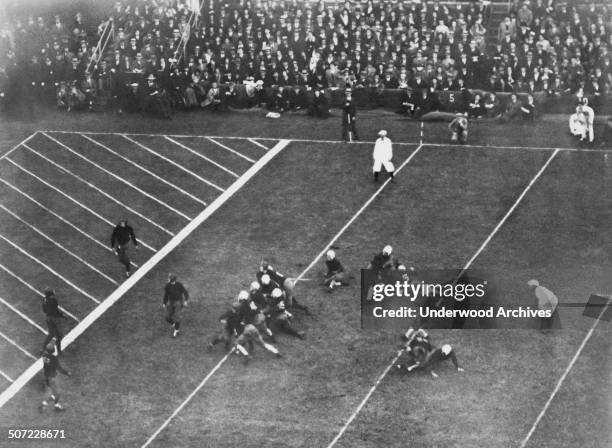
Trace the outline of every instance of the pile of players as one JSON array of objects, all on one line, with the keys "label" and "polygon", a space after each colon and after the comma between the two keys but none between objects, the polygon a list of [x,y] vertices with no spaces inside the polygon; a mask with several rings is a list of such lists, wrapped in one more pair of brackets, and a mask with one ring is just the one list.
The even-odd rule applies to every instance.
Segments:
[{"label": "pile of players", "polygon": [[276,334],[283,333],[302,339],[306,336],[303,331],[296,329],[293,323],[294,317],[293,313],[298,310],[310,316],[309,309],[297,301],[294,295],[295,279],[290,278],[283,275],[266,262],[262,261],[256,274],[256,280],[251,283],[249,289],[240,291],[229,309],[219,317],[220,330],[208,344],[209,351],[213,349],[216,344],[223,343],[226,351],[234,353],[243,357],[245,363],[249,362],[256,343],[278,357],[282,356],[274,344],[276,340]]}]

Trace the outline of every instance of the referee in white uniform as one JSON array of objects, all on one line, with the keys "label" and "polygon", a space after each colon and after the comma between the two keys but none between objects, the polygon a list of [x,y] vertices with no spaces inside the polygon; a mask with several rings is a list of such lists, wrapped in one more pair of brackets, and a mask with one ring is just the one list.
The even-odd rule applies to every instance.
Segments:
[{"label": "referee in white uniform", "polygon": [[393,154],[391,141],[387,136],[386,130],[382,130],[378,132],[379,137],[375,143],[373,154],[373,166],[374,182],[378,181],[382,166],[383,165],[392,180],[394,176],[394,166],[392,162]]}]

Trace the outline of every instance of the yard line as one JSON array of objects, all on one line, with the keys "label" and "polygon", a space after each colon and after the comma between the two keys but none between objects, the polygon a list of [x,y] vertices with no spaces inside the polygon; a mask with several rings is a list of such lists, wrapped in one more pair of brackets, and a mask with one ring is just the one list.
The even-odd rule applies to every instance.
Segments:
[{"label": "yard line", "polygon": [[[462,273],[469,268],[476,258],[484,249],[518,205],[556,155],[560,152],[556,148],[553,153],[531,180],[527,186],[519,196],[512,206],[493,230],[476,252],[466,264],[462,271]],[[403,350],[401,348],[373,385],[346,422],[327,447],[332,448],[343,435],[354,420],[366,404],[372,395],[402,354]]]},{"label": "yard line", "polygon": [[602,317],[604,313],[612,301],[612,297],[608,297],[608,301],[599,314],[597,318],[587,333],[570,362],[568,366],[567,366],[541,411],[534,422],[529,431],[521,443],[520,448],[525,448],[531,437],[537,428],[541,420],[547,411],[549,407],[575,363],[579,357],[582,351],[593,334],[595,329]]},{"label": "yard line", "polygon": [[118,157],[134,166],[138,169],[146,173],[165,184],[178,191],[182,194],[187,196],[197,202],[207,207],[207,203],[188,192],[177,186],[137,163],[115,151],[107,146],[87,135],[79,134],[84,138],[99,146],[117,157]]},{"label": "yard line", "polygon": [[4,333],[0,331],[0,336],[27,356],[31,358],[36,360],[37,358],[29,352],[14,341],[4,334]]},{"label": "yard line", "polygon": [[15,381],[9,376],[7,374],[0,370],[0,376],[4,377],[7,380],[12,383]]},{"label": "yard line", "polygon": [[456,278],[460,278],[484,249],[499,230],[522,200],[534,184],[559,152],[559,148],[555,150],[543,165],[517,199],[512,206],[504,216],[479,248],[466,264],[460,273]]},{"label": "yard line", "polygon": [[186,173],[221,192],[225,191],[220,187],[214,183],[202,177],[196,173],[190,170],[157,152],[124,134],[123,133],[122,137],[131,142],[135,144],[146,151],[151,153],[181,170]]},{"label": "yard line", "polygon": [[70,152],[107,174],[140,193],[179,215],[188,220],[192,219],[183,213],[164,202],[123,178],[77,152],[60,141],[50,136],[43,132],[42,134],[55,142]]},{"label": "yard line", "polygon": [[238,179],[239,175],[220,164],[198,152],[187,146],[170,137],[165,135],[164,138],[178,146],[188,151],[201,158],[214,165]]},{"label": "yard line", "polygon": [[[48,187],[52,189],[72,202],[76,204],[109,225],[114,228],[116,225],[96,212],[70,196],[61,190],[54,186],[35,174],[11,159],[6,157],[5,161],[6,160],[18,168],[36,179]],[[143,246],[154,252],[157,250],[150,246],[141,240],[140,242]]]},{"label": "yard line", "polygon": [[266,146],[262,144],[256,140],[252,138],[248,138],[247,140],[256,145],[267,151],[270,149]]},{"label": "yard line", "polygon": [[112,196],[80,176],[72,172],[63,166],[28,146],[24,144],[23,146],[28,150],[50,163],[62,171],[68,174],[101,194],[112,201],[128,210],[132,213],[149,223],[155,227],[172,236],[175,234],[153,221]]},{"label": "yard line", "polygon": [[37,329],[44,334],[47,334],[47,331],[45,330],[39,325],[31,319],[8,302],[2,298],[0,296],[0,302],[10,309],[24,320],[33,326]]},{"label": "yard line", "polygon": [[[290,140],[282,140],[262,157],[225,191],[220,195],[192,221],[165,245],[161,250],[151,257],[148,261],[113,292],[62,339],[62,345],[64,349],[72,343],[97,320],[132,287],[146,275],[165,257],[180,244],[238,191],[271,160],[289,144]],[[42,368],[42,360],[38,359],[16,379],[14,383],[0,394],[0,409],[31,380]]]},{"label": "yard line", "polygon": [[[198,385],[179,406],[149,438],[140,448],[146,448],[169,424],[184,407],[206,383],[215,372],[229,359],[230,353],[228,353],[220,360]],[[392,179],[388,178],[341,229],[325,247],[296,279],[296,281],[303,280],[306,273],[310,270],[329,248],[346,230],[355,220],[371,203],[382,191],[389,183]],[[422,145],[419,145],[411,154],[396,170],[396,174],[411,161],[414,156],[420,151]]]},{"label": "yard line", "polygon": [[[31,285],[26,281],[18,275],[5,266],[0,263],[0,268],[17,280],[40,297],[44,297],[44,294]],[[79,319],[61,306],[57,307],[65,314],[72,319],[78,323]]]},{"label": "yard line", "polygon": [[36,132],[32,134],[23,140],[5,153],[0,156],[0,160],[5,158],[22,145],[27,142],[39,133],[38,132],[37,130]]},{"label": "yard line", "polygon": [[0,204],[0,208],[28,227],[59,248],[64,251],[95,272],[106,279],[113,284],[117,286],[120,284],[113,279],[113,278],[107,275],[71,251],[66,248],[61,244],[57,242],[50,237],[46,234],[31,224],[27,222],[2,204]]},{"label": "yard line", "polygon": [[36,258],[4,236],[0,234],[0,238],[17,250],[43,267],[66,283],[79,292],[93,301],[99,305],[100,301],[67,279],[52,268]]},{"label": "yard line", "polygon": [[[252,163],[256,162],[252,159],[233,149],[215,140],[211,137],[204,137],[208,140],[227,150]],[[219,138],[221,137],[217,137],[215,138]],[[296,140],[291,140],[294,141]]]},{"label": "yard line", "polygon": [[[47,212],[57,218],[64,223],[95,243],[102,247],[113,254],[113,250],[107,245],[96,239],[79,228],[58,214],[51,210],[35,199],[29,195],[7,181],[0,178],[0,182],[2,182],[12,189],[16,191]],[[137,263],[131,262],[131,266],[138,267]]]}]

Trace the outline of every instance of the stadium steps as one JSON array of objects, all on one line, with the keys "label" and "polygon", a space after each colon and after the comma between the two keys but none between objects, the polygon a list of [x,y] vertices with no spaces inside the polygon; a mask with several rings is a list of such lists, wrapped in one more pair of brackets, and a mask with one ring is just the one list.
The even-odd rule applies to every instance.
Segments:
[{"label": "stadium steps", "polygon": [[492,0],[489,6],[490,10],[486,39],[487,44],[487,48],[490,52],[494,50],[497,43],[497,36],[499,25],[508,14],[511,3],[506,0]]}]

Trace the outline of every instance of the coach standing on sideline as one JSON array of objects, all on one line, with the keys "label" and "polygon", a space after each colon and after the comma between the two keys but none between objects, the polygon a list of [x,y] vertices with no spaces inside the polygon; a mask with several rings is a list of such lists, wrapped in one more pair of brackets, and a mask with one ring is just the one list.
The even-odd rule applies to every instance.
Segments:
[{"label": "coach standing on sideline", "polygon": [[127,220],[121,220],[118,225],[114,228],[111,238],[111,248],[117,255],[120,263],[125,266],[125,274],[128,278],[131,274],[131,261],[127,252],[127,247],[130,241],[132,241],[135,247],[138,247],[138,243],[132,227],[128,225]]},{"label": "coach standing on sideline", "polygon": [[352,92],[350,88],[346,88],[346,98],[345,102],[343,106],[342,123],[342,135],[343,139],[347,142],[351,142],[354,140],[359,140],[357,129],[355,124],[356,114],[356,108],[354,102],[352,98]]},{"label": "coach standing on sideline", "polygon": [[175,337],[179,334],[180,320],[180,314],[183,307],[186,306],[189,298],[189,294],[183,285],[177,281],[177,277],[173,274],[169,274],[168,278],[168,282],[165,287],[165,291],[162,306],[166,309],[165,318],[167,322],[171,324],[173,332],[173,337]]},{"label": "coach standing on sideline", "polygon": [[383,165],[392,180],[394,176],[394,166],[392,162],[393,154],[391,141],[387,136],[387,130],[382,130],[378,132],[379,137],[375,143],[373,154],[373,161],[374,159],[373,167],[374,181],[377,182],[379,178],[381,168]]}]

